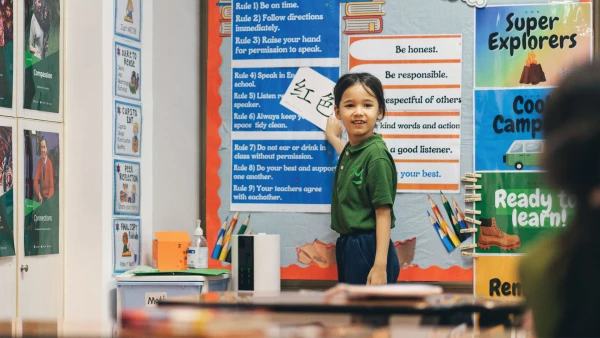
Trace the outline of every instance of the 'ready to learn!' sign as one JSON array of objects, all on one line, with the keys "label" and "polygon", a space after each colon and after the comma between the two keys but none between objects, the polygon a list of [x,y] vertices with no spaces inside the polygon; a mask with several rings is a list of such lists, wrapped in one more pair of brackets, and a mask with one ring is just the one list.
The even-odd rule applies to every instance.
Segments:
[{"label": "'ready to learn!' sign", "polygon": [[[560,231],[568,225],[568,218],[576,202],[564,192],[552,190],[546,186],[541,173],[484,173],[477,183],[483,186],[481,192],[482,198],[481,202],[477,202],[477,209],[481,211],[478,220],[482,222],[476,235],[478,245],[477,252],[497,254],[504,253],[525,253],[528,245],[543,236]],[[491,231],[502,231],[511,238],[510,244],[485,245],[481,245],[487,241],[481,236],[485,236],[485,226],[490,226]]]}]

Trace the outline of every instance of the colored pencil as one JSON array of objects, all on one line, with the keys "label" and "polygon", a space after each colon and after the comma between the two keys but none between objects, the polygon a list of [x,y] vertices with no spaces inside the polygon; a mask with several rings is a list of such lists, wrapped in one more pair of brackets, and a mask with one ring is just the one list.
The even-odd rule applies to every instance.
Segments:
[{"label": "colored pencil", "polygon": [[459,220],[459,222],[461,217],[462,218],[464,221],[465,216],[462,212],[458,205],[458,204],[454,198],[453,196],[452,198],[454,209],[458,210],[457,211],[457,215],[460,216],[460,218],[457,217]]},{"label": "colored pencil", "polygon": [[252,233],[253,227],[250,227],[247,233],[247,235],[250,235]]},{"label": "colored pencil", "polygon": [[238,232],[238,235],[244,234],[246,230],[250,220],[250,213],[242,225]]},{"label": "colored pencil", "polygon": [[223,241],[223,237],[225,233],[227,226],[228,217],[227,217],[219,231],[217,238],[217,240],[215,244],[211,258],[216,259],[220,258],[219,257],[220,252],[222,248]]},{"label": "colored pencil", "polygon": [[439,211],[438,207],[437,206],[433,201],[429,195],[427,195],[429,200],[430,204],[435,216],[437,217],[438,223],[443,230],[447,233],[450,239],[455,247],[460,245],[461,242],[452,229],[447,224]]},{"label": "colored pencil", "polygon": [[[240,228],[237,234],[239,235],[243,235],[246,230],[249,223],[250,217],[250,213]],[[229,251],[225,260],[227,262],[231,263],[231,254],[232,250],[229,250]]]},{"label": "colored pencil", "polygon": [[220,252],[222,251],[223,245],[223,237],[221,236],[218,240],[213,251],[213,253],[211,256],[211,258],[215,259],[219,259]]},{"label": "colored pencil", "polygon": [[468,228],[465,221],[464,220],[459,211],[459,209],[455,209],[455,210],[457,217],[457,221],[462,229],[464,229]]},{"label": "colored pencil", "polygon": [[440,191],[442,202],[445,209],[453,227],[454,233],[458,236],[462,243],[466,238],[463,234],[460,233],[460,227],[454,216],[454,214],[448,200],[447,200],[442,191]]},{"label": "colored pencil", "polygon": [[453,244],[450,241],[448,237],[439,226],[435,219],[431,216],[431,215],[428,210],[427,212],[428,216],[432,225],[434,228],[447,251],[450,252],[455,248]]},{"label": "colored pencil", "polygon": [[230,223],[229,227],[231,228],[235,228],[235,227],[237,223],[237,221],[239,217],[239,210],[233,217],[231,222]]},{"label": "colored pencil", "polygon": [[[453,204],[456,212],[457,218],[458,221],[461,228],[464,229],[468,228],[465,221],[464,222],[465,216],[465,215],[461,210],[458,205],[458,204],[454,198],[452,198]],[[470,234],[468,232],[466,237],[469,238],[470,236]]]},{"label": "colored pencil", "polygon": [[219,256],[219,260],[224,261],[226,258],[229,251],[230,239],[236,224],[239,216],[239,212],[236,212],[230,224],[225,236],[224,241],[223,247]]},{"label": "colored pencil", "polygon": [[237,223],[237,222],[239,215],[239,210],[233,217],[224,235],[224,241],[223,239],[224,245],[224,249],[226,249],[226,246],[229,242],[230,238]]},{"label": "colored pencil", "polygon": [[[456,213],[458,217],[458,222],[462,230],[463,229],[467,229],[468,227],[466,224],[466,223],[462,217],[461,217],[458,209],[456,209]],[[471,234],[469,233],[463,233],[463,234],[466,238],[470,238],[471,236]]]}]

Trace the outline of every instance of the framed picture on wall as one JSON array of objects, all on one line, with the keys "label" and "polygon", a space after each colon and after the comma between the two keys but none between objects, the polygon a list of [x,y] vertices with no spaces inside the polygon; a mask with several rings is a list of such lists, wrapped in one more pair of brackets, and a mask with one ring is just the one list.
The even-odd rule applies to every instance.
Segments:
[{"label": "framed picture on wall", "polygon": [[16,120],[10,118],[0,117],[0,257],[6,257],[15,256],[16,251],[15,238],[15,229],[14,214],[15,196],[14,187],[16,168],[15,169],[16,159]]},{"label": "framed picture on wall", "polygon": [[132,40],[137,42],[141,42],[142,14],[142,0],[114,0],[114,34],[117,36]]},{"label": "framed picture on wall", "polygon": [[117,100],[114,100],[114,112],[113,151],[115,155],[136,157],[140,157],[141,153],[142,139],[142,106]]},{"label": "framed picture on wall", "polygon": [[15,109],[13,109],[15,102],[14,89],[16,81],[14,70],[14,57],[15,53],[14,42],[15,37],[14,22],[14,7],[13,0],[6,0],[0,4],[0,18],[3,18],[0,22],[0,29],[3,33],[0,36],[0,115],[15,116]]},{"label": "framed picture on wall", "polygon": [[125,272],[134,268],[140,264],[141,236],[141,223],[139,218],[133,218],[129,219],[121,218],[115,218],[112,225],[113,231],[113,246],[114,250],[113,257],[113,269],[115,274]]},{"label": "framed picture on wall", "polygon": [[64,50],[63,46],[64,26],[62,17],[64,6],[62,0],[26,0],[21,3],[22,23],[18,38],[22,52],[22,72],[18,73],[19,83],[23,83],[22,90],[18,90],[18,99],[19,105],[16,116],[57,122],[61,122],[63,118],[62,90],[64,81],[62,72],[63,68]]},{"label": "framed picture on wall", "polygon": [[121,97],[137,101],[141,101],[143,87],[141,87],[141,49],[136,47],[117,42],[114,43],[114,72],[113,77],[114,85],[113,92],[114,96]]},{"label": "framed picture on wall", "polygon": [[124,215],[139,216],[141,203],[140,199],[141,193],[140,163],[125,160],[115,159],[113,168],[114,182],[113,198],[114,212],[115,215]]},{"label": "framed picture on wall", "polygon": [[19,143],[18,147],[19,171],[17,179],[18,185],[18,210],[23,211],[18,214],[20,230],[19,242],[23,247],[21,257],[60,254],[62,245],[62,222],[63,218],[62,211],[64,196],[62,183],[63,179],[61,168],[64,160],[62,137],[62,125],[54,123],[26,120],[19,121],[18,137]]}]

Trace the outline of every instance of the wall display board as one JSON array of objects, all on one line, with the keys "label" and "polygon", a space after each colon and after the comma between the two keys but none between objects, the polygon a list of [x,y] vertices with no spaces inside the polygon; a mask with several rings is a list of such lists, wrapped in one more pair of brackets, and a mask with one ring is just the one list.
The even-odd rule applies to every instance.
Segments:
[{"label": "wall display board", "polygon": [[[113,193],[112,220],[111,228],[113,243],[113,253],[112,257],[114,274],[123,273],[135,268],[141,264],[141,204],[142,190],[141,177],[143,121],[142,114],[142,68],[142,35],[143,11],[142,0],[113,0],[114,22],[113,51],[112,92],[113,99],[112,112],[113,123],[112,156]],[[132,159],[136,161],[125,160],[123,157]]]},{"label": "wall display board", "polygon": [[[318,127],[279,103],[289,86],[293,88],[293,96],[298,101],[313,105],[315,109],[323,108],[323,113],[329,116],[332,112],[332,95],[333,83],[339,76],[340,59],[339,4],[337,0],[328,0],[317,2],[255,1],[233,1],[234,14],[232,19],[230,76],[231,80],[231,156],[230,210],[248,211],[295,212],[328,212],[336,160],[335,153]],[[331,85],[322,92],[317,90],[318,81],[305,77],[296,77],[299,67],[310,67]]]},{"label": "wall display board", "polygon": [[[545,99],[549,88],[569,68],[549,59],[549,46],[562,43],[564,48],[558,58],[567,62],[573,53],[589,55],[591,46],[590,4],[512,6],[498,15],[505,20],[479,20],[479,16],[499,1],[438,1],[435,6],[424,7],[421,0],[385,1],[325,1],[319,2],[271,0],[255,1],[218,0],[209,7],[207,101],[207,234],[209,243],[217,245],[221,225],[236,212],[252,212],[253,231],[281,235],[281,278],[286,279],[337,279],[335,260],[335,241],[338,235],[330,229],[330,201],[332,178],[338,155],[325,139],[322,129],[324,118],[331,113],[333,98],[328,91],[342,73],[364,71],[376,74],[384,84],[388,113],[375,132],[382,134],[396,162],[399,186],[394,211],[397,219],[391,236],[402,267],[399,281],[473,281],[473,258],[463,255],[465,247],[477,248],[476,236],[460,233],[470,216],[464,213],[474,207],[459,181],[462,173],[473,172],[475,160],[491,170],[518,171],[503,160],[513,141],[539,139],[536,111]],[[561,15],[543,6],[555,6],[566,13],[569,5],[579,21],[577,25],[569,18],[553,22],[553,31],[549,30],[550,20],[523,31],[520,17]],[[543,40],[545,49],[533,51],[516,47],[518,37],[527,44],[530,35],[540,36],[539,28],[548,38],[537,37],[538,46]],[[524,116],[530,119],[528,132],[516,134],[506,125]],[[477,132],[487,147],[473,157],[474,136]],[[517,210],[516,221],[524,213],[545,214],[543,209],[530,204],[530,209]],[[484,55],[480,49],[488,46],[490,36],[498,41],[494,50]],[[528,11],[510,17],[514,31],[507,32],[507,15],[518,10]],[[520,171],[537,171],[536,165],[524,163]],[[560,204],[555,199],[550,214],[561,213]],[[577,46],[566,51],[575,32]],[[220,267],[225,263],[210,259],[209,266]],[[505,75],[519,64],[518,75]],[[546,83],[539,76],[540,63],[546,76]],[[516,99],[517,111],[507,110]],[[512,211],[507,208],[505,218],[512,220]],[[488,203],[492,197],[484,195],[481,201]],[[565,25],[578,29],[569,34]],[[540,196],[550,193],[540,186]],[[484,110],[492,113],[479,116],[477,112]],[[528,195],[538,193],[529,186]],[[490,74],[478,77],[479,71]]]},{"label": "wall display board", "polygon": [[397,166],[399,192],[428,192],[441,190],[458,193],[460,185],[460,149],[462,61],[462,37],[458,35],[425,35],[421,36],[395,36],[349,37],[349,72],[369,72],[381,79],[385,90],[387,116],[379,125],[379,131],[385,140]]},{"label": "wall display board", "polygon": [[[577,3],[548,3],[490,6],[475,10],[474,135],[474,170],[482,175],[476,183],[481,186],[481,201],[476,202],[475,209],[482,213],[475,218],[480,222],[476,236],[477,247],[475,251],[479,257],[475,261],[475,294],[486,297],[519,297],[524,295],[516,272],[520,256],[526,253],[529,244],[544,236],[558,233],[566,226],[575,203],[565,193],[548,189],[545,185],[540,160],[544,149],[542,116],[552,90],[572,68],[591,59],[593,47],[592,3],[584,1]],[[499,236],[504,237],[503,241],[493,240]]]}]

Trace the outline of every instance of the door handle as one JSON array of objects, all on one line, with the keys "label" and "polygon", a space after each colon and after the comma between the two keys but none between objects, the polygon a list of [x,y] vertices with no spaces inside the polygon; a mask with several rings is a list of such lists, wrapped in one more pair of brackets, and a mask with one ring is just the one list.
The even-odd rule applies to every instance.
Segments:
[{"label": "door handle", "polygon": [[28,270],[28,265],[23,266],[22,264],[20,268],[20,269],[22,273],[25,272],[29,271]]}]

